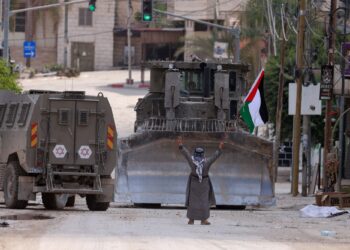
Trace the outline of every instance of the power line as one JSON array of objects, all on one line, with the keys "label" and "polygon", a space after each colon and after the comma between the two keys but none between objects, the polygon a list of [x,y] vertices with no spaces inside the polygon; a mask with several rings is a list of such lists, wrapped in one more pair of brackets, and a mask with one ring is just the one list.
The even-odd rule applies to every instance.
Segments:
[{"label": "power line", "polygon": [[323,41],[324,36],[321,35],[316,33],[311,27],[311,25],[310,25],[307,17],[305,17],[305,22],[306,20],[307,27],[311,32],[314,36],[321,38],[322,38]]},{"label": "power line", "polygon": [[[114,30],[107,30],[109,31],[104,31],[92,33],[84,33],[76,34],[68,36],[68,38],[78,37],[87,36],[94,36],[98,35],[103,34],[114,32]],[[65,36],[64,35],[61,35],[53,37],[48,37],[36,38],[35,41],[56,40],[55,39],[65,38]],[[25,39],[9,39],[9,41],[25,41]]]},{"label": "power line", "polygon": [[291,30],[296,34],[297,34],[297,32],[295,28],[291,23],[288,17],[286,17],[287,23]]},{"label": "power line", "polygon": [[288,41],[288,39],[287,39],[284,27],[284,21],[285,17],[284,8],[284,4],[282,4],[281,7],[281,25],[282,29],[283,37],[285,41]]},{"label": "power line", "polygon": [[[205,11],[206,11],[210,9],[215,9],[217,5],[215,4],[211,5],[206,7],[206,8],[190,11],[183,11],[179,10],[175,11],[177,12],[186,13],[182,15],[184,16],[191,15],[191,14]],[[241,5],[240,1],[238,4],[228,11],[233,11],[240,7],[240,3]],[[228,0],[220,3],[220,2],[218,3],[222,5],[230,2],[232,2],[232,0]]]}]

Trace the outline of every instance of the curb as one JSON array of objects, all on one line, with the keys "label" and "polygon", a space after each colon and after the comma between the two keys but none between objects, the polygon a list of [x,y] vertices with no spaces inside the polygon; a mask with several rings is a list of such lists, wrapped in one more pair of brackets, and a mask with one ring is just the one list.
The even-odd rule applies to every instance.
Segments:
[{"label": "curb", "polygon": [[138,88],[145,89],[149,89],[150,87],[150,86],[149,82],[143,82],[145,83],[138,82],[134,82],[134,84],[118,83],[109,84],[108,86],[114,88],[133,88],[137,89]]}]

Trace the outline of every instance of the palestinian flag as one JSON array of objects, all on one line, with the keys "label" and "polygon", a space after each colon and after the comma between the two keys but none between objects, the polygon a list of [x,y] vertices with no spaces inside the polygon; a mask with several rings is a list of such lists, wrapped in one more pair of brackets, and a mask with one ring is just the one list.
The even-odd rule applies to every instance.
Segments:
[{"label": "palestinian flag", "polygon": [[242,108],[240,109],[240,113],[242,118],[248,126],[251,134],[255,127],[261,125],[265,124],[268,120],[268,114],[266,104],[264,98],[263,81],[264,83],[264,69],[262,69],[250,90],[244,101]]}]

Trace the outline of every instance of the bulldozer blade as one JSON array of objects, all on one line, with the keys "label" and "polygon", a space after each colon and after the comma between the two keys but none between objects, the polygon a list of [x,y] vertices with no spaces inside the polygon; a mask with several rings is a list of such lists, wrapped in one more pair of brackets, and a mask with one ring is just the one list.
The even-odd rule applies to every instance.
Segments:
[{"label": "bulldozer blade", "polygon": [[[199,146],[204,148],[207,157],[214,153],[223,137],[223,133],[201,133],[191,132],[187,133],[167,132],[149,132],[137,133],[127,138],[120,140],[120,156],[116,173],[116,202],[148,204],[179,204],[184,205],[185,201],[187,180],[190,173],[190,168],[175,142],[177,136],[182,135],[185,146],[192,152],[194,148]],[[240,205],[269,206],[275,204],[272,162],[272,143],[261,138],[239,131],[229,132],[221,156],[211,167],[209,173],[213,186],[217,205]]]}]

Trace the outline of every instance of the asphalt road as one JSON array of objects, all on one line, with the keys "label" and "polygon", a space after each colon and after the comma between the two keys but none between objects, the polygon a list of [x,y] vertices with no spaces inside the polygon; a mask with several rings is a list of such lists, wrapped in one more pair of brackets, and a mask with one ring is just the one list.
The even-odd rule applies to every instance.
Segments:
[{"label": "asphalt road", "polygon": [[[202,250],[211,249],[302,249],[349,249],[350,243],[349,231],[350,225],[349,215],[343,215],[332,218],[301,218],[298,210],[304,206],[314,201],[313,197],[303,198],[299,197],[291,199],[290,194],[277,194],[277,207],[260,209],[232,210],[211,210],[211,226],[203,226],[198,223],[194,225],[187,225],[186,210],[182,208],[175,208],[145,209],[126,207],[119,207],[114,204],[107,212],[91,212],[87,210],[83,199],[78,200],[78,205],[72,209],[61,211],[45,211],[38,198],[38,203],[30,206],[24,210],[11,210],[5,209],[3,204],[0,204],[0,216],[23,215],[28,219],[32,216],[41,217],[48,216],[52,219],[38,220],[6,220],[10,227],[0,228],[0,249],[50,250],[55,249],[126,249],[135,250],[148,249],[157,250],[198,249]],[[321,232],[325,230],[335,232],[335,236],[321,236]]]}]

